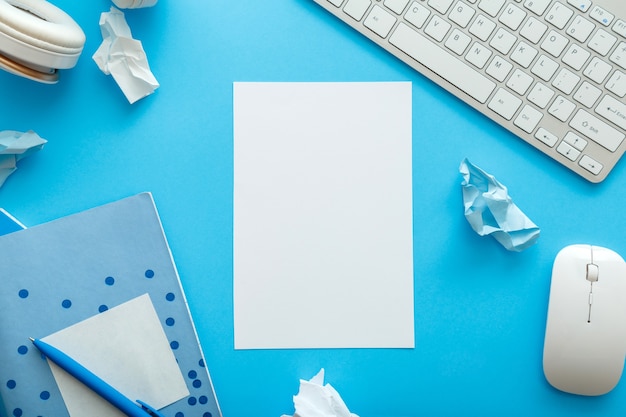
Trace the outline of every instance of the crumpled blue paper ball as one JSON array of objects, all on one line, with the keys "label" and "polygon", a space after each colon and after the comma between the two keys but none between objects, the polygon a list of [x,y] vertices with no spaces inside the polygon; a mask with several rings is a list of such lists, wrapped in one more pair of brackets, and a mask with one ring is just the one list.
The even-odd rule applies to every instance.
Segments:
[{"label": "crumpled blue paper ball", "polygon": [[482,236],[490,235],[494,238],[508,250],[519,252],[535,244],[540,235],[540,230],[513,202],[506,187],[496,180],[494,176],[487,173],[478,167],[472,164],[465,157],[460,166],[460,172],[463,176],[462,186],[465,217],[475,232]]}]

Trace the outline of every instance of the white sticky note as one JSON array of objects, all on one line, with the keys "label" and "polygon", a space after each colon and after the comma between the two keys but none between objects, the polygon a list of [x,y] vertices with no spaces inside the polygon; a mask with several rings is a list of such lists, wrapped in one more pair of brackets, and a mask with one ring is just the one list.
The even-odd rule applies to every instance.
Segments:
[{"label": "white sticky note", "polygon": [[[60,349],[133,401],[139,399],[156,409],[160,409],[189,395],[183,376],[170,347],[148,293],[46,337],[42,340]],[[71,417],[125,417],[123,413],[54,364],[49,362],[56,381]]]},{"label": "white sticky note", "polygon": [[411,84],[407,82],[391,83],[234,83],[234,324],[236,349],[291,348],[414,347],[413,277]]}]

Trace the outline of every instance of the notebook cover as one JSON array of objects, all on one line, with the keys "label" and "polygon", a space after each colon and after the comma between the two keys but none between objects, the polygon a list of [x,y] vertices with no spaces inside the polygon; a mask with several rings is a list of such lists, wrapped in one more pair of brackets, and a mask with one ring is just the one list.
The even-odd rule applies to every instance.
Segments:
[{"label": "notebook cover", "polygon": [[41,365],[41,354],[30,344],[29,337],[43,337],[146,293],[150,294],[156,311],[191,394],[187,397],[160,410],[167,417],[222,417],[181,285],[151,194],[143,193],[122,200],[0,237],[0,286],[0,392],[7,416],[24,417],[67,417],[68,413],[49,367]]}]

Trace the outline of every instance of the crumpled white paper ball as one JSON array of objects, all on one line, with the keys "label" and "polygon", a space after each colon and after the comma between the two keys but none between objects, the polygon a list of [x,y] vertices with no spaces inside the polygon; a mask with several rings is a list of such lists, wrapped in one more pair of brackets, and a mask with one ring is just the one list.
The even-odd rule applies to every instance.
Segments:
[{"label": "crumpled white paper ball", "polygon": [[[300,380],[300,386],[298,394],[293,397],[295,409],[295,413],[292,417],[358,417],[358,415],[351,413],[348,409],[338,392],[328,383],[324,385],[324,369],[322,368],[317,375],[308,381],[304,380]],[[284,414],[282,417],[291,417]]]}]

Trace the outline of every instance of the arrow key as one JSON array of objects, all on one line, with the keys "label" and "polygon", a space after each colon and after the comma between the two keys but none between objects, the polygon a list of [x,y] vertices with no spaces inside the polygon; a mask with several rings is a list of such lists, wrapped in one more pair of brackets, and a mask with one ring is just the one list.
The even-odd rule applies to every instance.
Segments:
[{"label": "arrow key", "polygon": [[550,132],[543,128],[539,128],[535,134],[535,137],[545,144],[550,147],[554,147],[554,146],[558,141],[558,137]]},{"label": "arrow key", "polygon": [[583,155],[583,156],[579,162],[579,165],[584,168],[591,172],[592,174],[597,175],[602,171],[603,167],[603,165],[587,155]]}]

